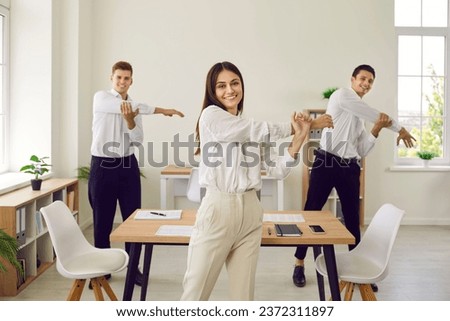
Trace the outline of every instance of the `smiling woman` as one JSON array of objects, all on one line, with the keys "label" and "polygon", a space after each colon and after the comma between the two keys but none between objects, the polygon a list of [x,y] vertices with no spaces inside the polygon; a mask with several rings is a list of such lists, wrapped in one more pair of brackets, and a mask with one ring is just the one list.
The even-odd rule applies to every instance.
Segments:
[{"label": "smiling woman", "polygon": [[[184,291],[181,300],[208,300],[223,265],[226,263],[230,281],[230,295],[232,300],[252,300],[254,295],[256,265],[259,253],[262,222],[262,207],[256,193],[261,189],[261,169],[265,170],[267,176],[283,179],[289,174],[292,168],[289,164],[295,160],[312,124],[311,117],[298,113],[292,113],[290,122],[274,123],[243,118],[244,82],[239,69],[231,62],[221,62],[212,66],[207,75],[204,101],[196,129],[197,139],[200,144],[197,153],[202,153],[199,169],[199,185],[206,188],[206,194],[201,203],[190,240],[187,267],[183,285]],[[268,152],[263,145],[293,135],[293,139],[283,155]],[[330,120],[323,125],[332,125]],[[214,156],[208,158],[205,154]]]}]

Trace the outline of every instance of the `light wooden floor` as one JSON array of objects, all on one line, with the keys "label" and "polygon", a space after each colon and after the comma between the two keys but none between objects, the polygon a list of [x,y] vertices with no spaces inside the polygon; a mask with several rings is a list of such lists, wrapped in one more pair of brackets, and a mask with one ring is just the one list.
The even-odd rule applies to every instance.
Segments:
[{"label": "light wooden floor", "polygon": [[[450,226],[401,226],[391,258],[391,265],[390,272],[387,278],[379,284],[378,300],[393,301],[450,301]],[[255,300],[262,301],[285,301],[304,300],[311,301],[318,300],[317,286],[312,258],[312,250],[308,252],[306,264],[307,284],[304,288],[296,288],[291,281],[294,248],[261,248],[260,256],[256,278]],[[186,265],[187,247],[175,246],[155,246],[150,274],[151,278],[147,295],[147,300],[161,301],[178,301],[182,292],[182,281]],[[0,301],[29,301],[52,301],[65,300],[73,282],[59,275],[54,265],[16,297],[2,297]],[[211,297],[211,300],[227,300],[227,276],[224,268]],[[118,298],[122,297],[125,274],[124,271],[113,276],[110,283]],[[93,292],[86,287],[81,300],[94,300]],[[140,287],[136,286],[133,300],[139,300]],[[92,229],[88,228],[85,232],[88,239],[92,240]],[[353,300],[360,300],[359,292],[355,291]]]}]

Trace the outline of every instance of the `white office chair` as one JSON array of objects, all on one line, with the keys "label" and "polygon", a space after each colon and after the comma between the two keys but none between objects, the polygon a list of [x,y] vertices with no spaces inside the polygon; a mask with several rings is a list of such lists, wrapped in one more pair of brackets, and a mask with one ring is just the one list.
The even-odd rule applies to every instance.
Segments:
[{"label": "white office chair", "polygon": [[195,167],[193,167],[191,171],[188,183],[187,190],[187,195],[186,193],[188,200],[189,200],[196,203],[200,203],[206,192],[205,188],[200,186],[199,181],[199,168]]},{"label": "white office chair", "polygon": [[[340,280],[340,291],[346,290],[344,300],[351,300],[355,283],[359,286],[361,296],[364,301],[377,301],[370,284],[381,281],[388,275],[388,265],[391,252],[404,212],[391,204],[385,204],[377,211],[358,245],[352,251],[341,253],[336,253],[337,274]],[[327,276],[326,266],[323,254],[320,254],[315,261],[317,271],[323,276]]]},{"label": "white office chair", "polygon": [[102,287],[113,302],[118,299],[103,275],[119,272],[127,267],[129,258],[127,253],[121,249],[100,249],[93,246],[87,241],[69,209],[65,203],[61,201],[56,201],[51,204],[40,209],[48,228],[49,232],[57,258],[57,269],[60,274],[66,278],[75,279],[67,300],[71,301],[80,300],[85,285],[86,279],[91,279],[92,286],[96,300],[103,301]]}]

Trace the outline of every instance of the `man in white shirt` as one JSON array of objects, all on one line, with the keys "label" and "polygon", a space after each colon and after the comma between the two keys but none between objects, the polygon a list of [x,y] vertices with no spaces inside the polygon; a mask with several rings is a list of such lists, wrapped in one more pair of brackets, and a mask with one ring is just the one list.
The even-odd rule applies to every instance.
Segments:
[{"label": "man in white shirt", "polygon": [[[370,65],[361,65],[354,69],[351,80],[351,88],[341,88],[334,92],[330,97],[326,113],[332,116],[334,128],[323,128],[319,149],[315,153],[315,160],[312,168],[308,192],[304,210],[321,210],[326,202],[332,189],[335,188],[340,199],[346,227],[353,235],[356,241],[355,245],[349,246],[349,250],[353,248],[360,242],[359,202],[360,182],[360,160],[367,155],[374,146],[377,138],[382,128],[386,127],[398,133],[397,144],[402,140],[407,148],[413,147],[414,138],[408,131],[387,115],[372,108],[362,101],[362,97],[369,92],[372,87],[375,77],[375,70]],[[296,261],[293,276],[293,281],[296,286],[303,287],[306,282],[304,271],[304,260],[307,250],[307,246],[299,246],[295,253]],[[364,120],[374,123],[371,133],[367,132],[364,125]],[[376,291],[376,284],[372,287]]]},{"label": "man in white shirt", "polygon": [[[157,107],[152,107],[146,104],[132,101],[127,93],[133,81],[132,77],[133,71],[132,67],[128,62],[120,61],[113,65],[111,79],[113,88],[109,91],[100,91],[95,94],[93,102],[93,138],[91,148],[91,165],[88,190],[90,204],[93,210],[94,228],[94,238],[95,246],[99,248],[110,248],[109,236],[112,230],[117,202],[119,202],[122,217],[125,221],[136,209],[141,207],[141,194],[140,171],[134,152],[133,144],[143,144],[142,114],[162,114],[166,116],[178,115],[184,117],[182,113],[174,109],[168,109]],[[136,283],[140,285],[142,280],[142,275],[139,271]],[[129,250],[128,243],[125,250]]]}]

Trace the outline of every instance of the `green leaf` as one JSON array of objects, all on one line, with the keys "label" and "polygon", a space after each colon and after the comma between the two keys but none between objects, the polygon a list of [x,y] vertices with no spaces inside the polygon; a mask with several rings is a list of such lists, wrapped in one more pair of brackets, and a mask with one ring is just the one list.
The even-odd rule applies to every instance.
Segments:
[{"label": "green leaf", "polygon": [[27,165],[23,166],[20,170],[21,171],[34,170],[35,168],[35,166],[33,165]]},{"label": "green leaf", "polygon": [[[5,232],[4,230],[0,229],[0,257],[4,258],[23,274],[23,271],[21,266],[17,259],[18,245],[16,239]],[[0,271],[6,272],[6,267],[0,263]]]}]

